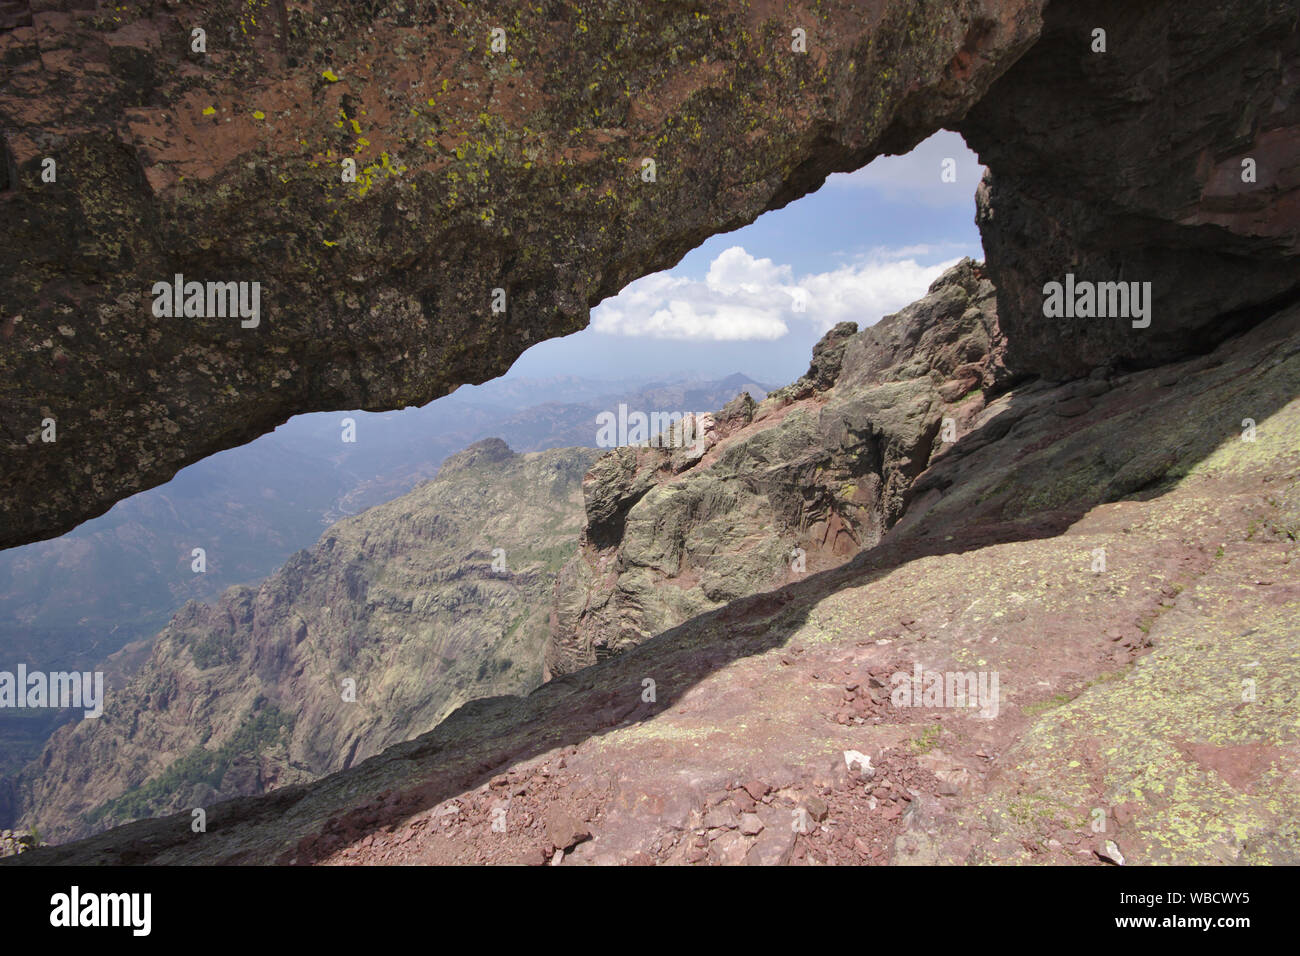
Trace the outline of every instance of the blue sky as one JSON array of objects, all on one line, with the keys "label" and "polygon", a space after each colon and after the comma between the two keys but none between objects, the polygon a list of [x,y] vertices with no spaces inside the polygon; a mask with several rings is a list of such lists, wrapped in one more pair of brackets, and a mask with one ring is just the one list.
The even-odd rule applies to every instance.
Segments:
[{"label": "blue sky", "polygon": [[[941,131],[904,156],[880,158],[856,173],[831,176],[821,189],[734,232],[710,238],[670,270],[640,279],[594,309],[592,324],[581,333],[540,343],[521,356],[506,376],[530,378],[566,374],[607,379],[643,380],[696,374],[715,379],[738,371],[778,386],[797,378],[806,369],[813,344],[835,322],[849,320],[865,326],[917,299],[945,267],[964,255],[983,258],[974,218],[974,193],[983,169],[957,133]],[[945,158],[954,159],[955,182],[946,182],[941,174]],[[797,298],[803,297],[804,311],[796,311]]]}]

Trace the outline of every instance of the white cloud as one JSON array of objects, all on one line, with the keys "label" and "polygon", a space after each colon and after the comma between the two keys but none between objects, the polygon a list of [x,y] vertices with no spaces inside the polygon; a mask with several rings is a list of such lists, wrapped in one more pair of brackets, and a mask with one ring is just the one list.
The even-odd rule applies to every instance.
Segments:
[{"label": "white cloud", "polygon": [[[734,341],[777,339],[788,331],[781,314],[766,301],[757,280],[764,268],[759,263],[771,260],[754,260],[738,247],[733,247],[715,259],[708,278],[703,281],[677,277],[665,272],[650,275],[634,282],[593,311],[592,329],[603,333],[668,339]],[[740,252],[749,262],[738,262],[733,252]]]},{"label": "white cloud", "polygon": [[[889,200],[938,207],[969,203],[984,171],[975,153],[968,148],[960,134],[942,129],[903,156],[880,156],[867,166],[852,173],[831,175],[826,185],[838,188],[870,188]],[[955,161],[955,181],[945,182],[942,177],[943,163],[947,158]]]},{"label": "white cloud", "polygon": [[824,331],[840,321],[855,321],[862,327],[873,324],[885,315],[891,314],[922,297],[935,279],[958,262],[959,257],[930,265],[921,265],[913,257],[895,258],[882,252],[862,262],[845,266],[832,272],[810,275],[800,282],[808,294],[807,313]]},{"label": "white cloud", "polygon": [[[593,310],[592,329],[600,333],[680,340],[773,341],[789,333],[789,322],[808,323],[820,334],[840,321],[856,321],[862,328],[920,298],[935,279],[959,260],[954,258],[931,264],[920,264],[916,258],[951,250],[950,246],[916,246],[895,250],[878,250],[854,262],[828,272],[807,275],[796,279],[790,266],[755,258],[739,245],[724,250],[712,261],[703,281],[657,273],[636,281]],[[800,299],[805,304],[802,312],[795,309]]]},{"label": "white cloud", "polygon": [[770,259],[755,259],[740,246],[733,246],[720,253],[711,263],[705,280],[709,288],[717,292],[728,293],[742,292],[757,293],[776,285],[793,283],[792,269],[787,265],[776,266]]}]

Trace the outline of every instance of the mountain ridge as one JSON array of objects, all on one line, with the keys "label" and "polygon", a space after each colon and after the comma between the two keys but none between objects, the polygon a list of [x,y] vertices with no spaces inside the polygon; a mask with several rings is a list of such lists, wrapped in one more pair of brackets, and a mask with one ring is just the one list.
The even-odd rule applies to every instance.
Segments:
[{"label": "mountain ridge", "polygon": [[515,454],[501,439],[486,439],[449,458],[437,475],[406,495],[336,524],[256,587],[233,586],[211,605],[190,602],[176,614],[137,673],[111,699],[102,717],[59,729],[15,782],[23,826],[57,841],[184,803],[202,804],[318,777],[432,727],[449,711],[473,696],[526,691],[540,683],[546,603],[554,570],[577,531],[579,482],[595,450],[569,449]]}]

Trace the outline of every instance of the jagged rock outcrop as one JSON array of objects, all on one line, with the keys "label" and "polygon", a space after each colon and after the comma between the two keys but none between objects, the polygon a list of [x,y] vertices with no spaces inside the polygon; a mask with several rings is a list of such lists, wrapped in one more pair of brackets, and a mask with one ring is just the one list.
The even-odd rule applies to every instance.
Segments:
[{"label": "jagged rock outcrop", "polygon": [[[903,513],[911,483],[984,407],[983,390],[1002,386],[1006,379],[993,287],[980,264],[966,259],[936,280],[924,298],[859,333],[852,323],[838,324],[815,346],[809,373],[756,406],[744,395],[707,421],[701,440],[688,447],[623,447],[598,460],[583,483],[587,520],[582,548],[559,575],[547,665],[550,675],[569,673],[735,599],[771,589],[842,562],[874,544]],[[944,418],[951,419],[950,435],[941,434]]]},{"label": "jagged rock outcrop", "polygon": [[48,839],[62,841],[135,818],[197,807],[320,777],[428,730],[460,705],[476,697],[525,692],[540,684],[549,600],[555,573],[576,542],[581,520],[580,481],[597,452],[572,448],[517,456],[499,439],[489,439],[447,459],[437,476],[401,497],[332,526],[313,549],[300,552],[258,587],[233,587],[211,606],[190,602],[157,638],[149,658],[123,691],[110,695],[103,716],[59,729],[17,781],[22,819]]},{"label": "jagged rock outcrop", "polygon": [[[800,12],[735,2],[665,3],[649,18],[615,0],[584,4],[447,3],[436,0],[370,4],[339,0],[108,5],[30,0],[0,22],[1,127],[0,369],[0,547],[53,536],[213,451],[243,443],[302,411],[420,405],[458,386],[500,375],[530,344],[584,327],[590,306],[638,277],[669,266],[711,234],[737,228],[819,186],[828,172],[861,167],[887,143],[902,148],[961,116],[1036,37],[1042,0],[891,0],[873,7],[837,0]],[[238,317],[156,317],[153,287],[178,275],[197,282],[233,282],[260,283],[257,327]],[[344,182],[343,160],[355,160],[356,182]],[[52,418],[56,442],[42,440]]]}]

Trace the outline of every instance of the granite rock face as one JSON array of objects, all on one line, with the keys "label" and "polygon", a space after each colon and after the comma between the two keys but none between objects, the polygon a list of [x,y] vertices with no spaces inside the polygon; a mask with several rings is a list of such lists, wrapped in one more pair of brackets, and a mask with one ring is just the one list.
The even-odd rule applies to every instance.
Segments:
[{"label": "granite rock face", "polygon": [[937,279],[924,298],[859,333],[851,322],[837,325],[816,345],[808,374],[756,405],[743,396],[706,420],[693,447],[623,447],[599,459],[583,482],[587,518],[583,546],[559,575],[547,667],[552,676],[581,668],[737,598],[769,590],[840,563],[875,544],[904,512],[911,484],[984,407],[984,389],[998,389],[1006,380],[993,286],[979,264],[967,259]]},{"label": "granite rock face", "polygon": [[[711,234],[734,229],[818,187],[829,172],[859,168],[884,149],[907,149],[930,131],[957,120],[1037,37],[1042,0],[826,2],[803,14],[736,2],[661,3],[649,19],[618,2],[564,4],[230,0],[110,5],[57,0],[7,4],[0,25],[0,223],[0,547],[55,536],[212,452],[248,441],[297,413],[342,408],[387,409],[417,404],[502,373],[530,344],[584,327],[589,307],[638,277],[669,266]],[[179,275],[187,282],[242,283],[250,313],[257,285],[258,315],[215,317],[224,289],[194,315],[158,317],[154,287]],[[806,33],[806,52],[794,51],[796,27]]]},{"label": "granite rock face", "polygon": [[[1244,0],[1228,3],[1103,1],[1095,3],[1052,3],[1047,7],[1042,37],[957,126],[991,172],[978,197],[978,216],[989,272],[997,286],[1010,365],[1057,380],[1080,376],[1099,366],[1145,367],[1204,351],[1300,295],[1300,35],[1296,5],[1288,0]],[[1043,286],[1069,274],[1087,282],[1150,282],[1151,308],[1145,328],[1122,316],[1045,318]],[[1093,52],[1097,28],[1105,29],[1105,52]]]}]

